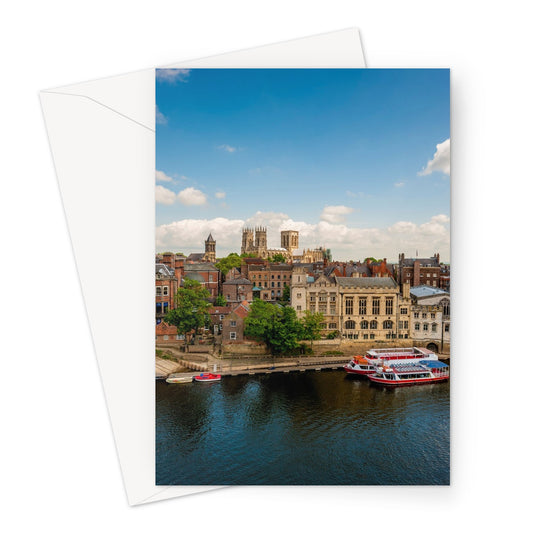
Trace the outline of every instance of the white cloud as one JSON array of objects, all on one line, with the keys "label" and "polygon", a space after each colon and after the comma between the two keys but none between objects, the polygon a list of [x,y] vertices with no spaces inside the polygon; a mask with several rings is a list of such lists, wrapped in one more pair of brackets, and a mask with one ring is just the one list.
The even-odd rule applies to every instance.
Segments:
[{"label": "white cloud", "polygon": [[155,190],[155,194],[156,202],[162,204],[167,205],[171,205],[175,203],[176,199],[176,194],[172,191],[160,185],[156,185]]},{"label": "white cloud", "polygon": [[171,177],[167,176],[163,171],[156,170],[155,172],[156,178],[156,182],[171,182],[173,181]]},{"label": "white cloud", "polygon": [[324,208],[320,217],[323,221],[332,223],[334,224],[343,222],[345,220],[345,216],[351,213],[355,210],[350,207],[340,205],[338,206],[327,206]]},{"label": "white cloud", "polygon": [[449,261],[449,217],[443,214],[435,215],[427,222],[420,224],[408,221],[400,221],[386,228],[362,228],[350,227],[343,223],[333,223],[323,220],[315,224],[291,219],[288,214],[276,212],[257,212],[247,220],[220,218],[208,220],[184,220],[157,227],[157,246],[159,251],[170,250],[180,251],[187,253],[203,250],[205,239],[210,231],[217,242],[217,255],[220,257],[232,252],[240,253],[241,241],[241,231],[243,227],[267,226],[268,246],[280,247],[280,231],[291,229],[300,231],[299,248],[314,248],[318,246],[324,246],[331,249],[335,260],[361,259],[371,256],[381,258],[387,258],[389,262],[395,262],[398,254],[404,252],[408,256],[414,256],[417,250],[421,257],[427,257],[439,252],[443,261]]},{"label": "white cloud", "polygon": [[168,119],[165,116],[159,109],[157,105],[156,106],[156,124],[165,125],[168,123]]},{"label": "white cloud", "polygon": [[425,168],[421,172],[417,173],[422,176],[431,174],[433,172],[441,172],[445,174],[450,175],[450,139],[446,139],[443,143],[437,144],[435,153],[432,158],[427,164]]},{"label": "white cloud", "polygon": [[393,185],[397,188],[400,188],[405,186],[405,182],[397,182]]},{"label": "white cloud", "polygon": [[235,147],[231,146],[227,144],[224,144],[217,146],[217,149],[223,150],[229,153],[233,153],[238,149]]},{"label": "white cloud", "polygon": [[220,191],[215,193],[215,197],[219,199],[222,199],[226,197],[226,193],[222,191]]},{"label": "white cloud", "polygon": [[363,192],[355,192],[348,190],[347,190],[345,194],[348,196],[355,198],[363,199],[367,198],[371,198],[371,195],[369,195]]},{"label": "white cloud", "polygon": [[168,68],[164,69],[156,69],[156,79],[159,81],[171,83],[182,82],[187,82],[190,75],[190,69],[171,69]]},{"label": "white cloud", "polygon": [[194,206],[205,205],[207,202],[207,198],[205,194],[201,191],[193,187],[189,187],[184,189],[177,194],[177,198],[181,203],[185,205]]}]

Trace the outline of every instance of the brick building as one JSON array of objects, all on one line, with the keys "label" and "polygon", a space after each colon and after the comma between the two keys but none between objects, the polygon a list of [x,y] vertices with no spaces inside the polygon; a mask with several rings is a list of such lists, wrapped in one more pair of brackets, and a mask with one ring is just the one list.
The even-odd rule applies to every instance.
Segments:
[{"label": "brick building", "polygon": [[250,311],[250,309],[247,302],[242,302],[230,313],[226,315],[222,322],[222,344],[242,343],[244,340],[244,331],[245,327],[244,322]]},{"label": "brick building", "polygon": [[229,305],[239,303],[245,301],[251,301],[253,297],[252,287],[253,288],[252,282],[245,278],[229,279],[222,284],[222,293]]},{"label": "brick building", "polygon": [[289,264],[279,263],[266,263],[260,265],[254,264],[248,265],[248,278],[252,284],[252,289],[260,296],[255,296],[267,301],[278,301],[282,299],[283,291],[286,286],[290,286],[293,266]]},{"label": "brick building", "polygon": [[165,264],[155,264],[155,288],[156,292],[155,305],[156,324],[159,324],[167,313],[172,309],[174,309],[174,298],[180,282],[180,278],[177,277],[174,270],[170,269]]},{"label": "brick building", "polygon": [[210,300],[214,300],[219,294],[221,279],[221,272],[211,263],[193,263],[184,265],[184,278],[195,280],[201,283],[203,287],[207,289],[211,295]]},{"label": "brick building", "polygon": [[[398,283],[402,285],[408,281],[412,287],[420,285],[429,285],[435,287],[441,287],[441,277],[442,273],[440,261],[440,257],[438,253],[429,258],[405,258],[405,253],[399,254],[399,261],[396,268],[395,276]],[[449,283],[449,275],[448,277],[448,285]]]}]

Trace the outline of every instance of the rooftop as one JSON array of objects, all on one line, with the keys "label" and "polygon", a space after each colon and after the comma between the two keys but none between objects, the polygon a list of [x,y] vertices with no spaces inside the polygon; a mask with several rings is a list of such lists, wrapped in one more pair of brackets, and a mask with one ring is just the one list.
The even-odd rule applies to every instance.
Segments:
[{"label": "rooftop", "polygon": [[439,288],[427,285],[418,285],[410,288],[410,292],[411,296],[413,296],[417,298],[421,298],[430,296],[443,295],[449,295],[449,293]]},{"label": "rooftop", "polygon": [[336,277],[337,284],[342,287],[350,287],[369,288],[373,287],[382,288],[389,288],[393,289],[397,287],[397,285],[393,278],[389,277],[361,277],[357,278],[347,277]]}]

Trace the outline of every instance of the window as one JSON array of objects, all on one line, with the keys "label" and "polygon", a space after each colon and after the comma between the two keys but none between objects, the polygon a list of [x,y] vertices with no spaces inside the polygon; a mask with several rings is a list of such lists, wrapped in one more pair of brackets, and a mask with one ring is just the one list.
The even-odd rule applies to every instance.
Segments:
[{"label": "window", "polygon": [[421,330],[420,329],[420,323],[415,323],[414,328],[417,331]]},{"label": "window", "polygon": [[447,299],[445,299],[441,301],[441,305],[443,306],[443,315],[447,317],[450,315],[450,301]]},{"label": "window", "polygon": [[445,324],[444,328],[445,332],[449,332],[450,326],[449,324]]},{"label": "window", "polygon": [[156,289],[156,296],[161,296],[162,294],[162,288],[161,286],[157,286]]},{"label": "window", "polygon": [[380,313],[380,299],[374,297],[372,300],[372,314],[377,315],[381,314]]},{"label": "window", "polygon": [[356,329],[355,328],[355,321],[351,320],[347,320],[344,325],[345,329],[350,330]]},{"label": "window", "polygon": [[328,329],[334,330],[337,329],[337,324],[335,323],[329,323],[328,325]]},{"label": "window", "polygon": [[389,330],[393,329],[393,322],[391,320],[387,320],[383,322],[383,329],[385,329]]},{"label": "window", "polygon": [[278,288],[281,287],[281,282],[278,282],[277,284]]},{"label": "window", "polygon": [[370,329],[374,330],[378,329],[378,322],[376,320],[372,320],[370,323]]},{"label": "window", "polygon": [[431,319],[435,319],[436,315],[435,313],[431,313]]},{"label": "window", "polygon": [[433,273],[433,277],[437,277],[437,274],[435,273]]},{"label": "window", "polygon": [[169,287],[167,286],[163,286],[163,296],[168,296],[169,294]]},{"label": "window", "polygon": [[386,314],[389,315],[393,314],[393,298],[391,297],[387,297],[386,300]]},{"label": "window", "polygon": [[419,318],[419,312],[415,312],[414,314],[414,318]]},{"label": "window", "polygon": [[275,282],[271,282],[271,287],[274,288],[275,286]]},{"label": "window", "polygon": [[353,298],[346,298],[345,305],[345,314],[349,315],[353,314]]},{"label": "window", "polygon": [[236,321],[232,320],[231,322],[230,320],[230,327],[236,327]]},{"label": "window", "polygon": [[230,332],[230,337],[229,335],[230,340],[236,340],[237,336],[237,333],[235,332]]},{"label": "window", "polygon": [[335,295],[330,295],[330,302],[336,302],[336,299]]},{"label": "window", "polygon": [[[363,329],[367,329],[369,328],[369,324],[368,321],[364,320],[365,321],[362,321],[360,326],[362,330]],[[366,336],[365,338],[367,338]]]},{"label": "window", "polygon": [[400,314],[404,315],[408,314],[408,309],[404,307],[403,306],[400,310]]},{"label": "window", "polygon": [[209,274],[209,282],[213,282],[213,275],[211,274]]},{"label": "window", "polygon": [[297,293],[296,297],[297,295],[297,298],[301,298],[302,297],[302,293]]},{"label": "window", "polygon": [[422,313],[422,318],[427,318],[427,313]]},{"label": "window", "polygon": [[437,324],[433,323],[435,324],[432,324],[432,331],[433,333],[437,332]]},{"label": "window", "polygon": [[423,324],[423,329],[424,331],[428,331],[429,327],[428,329],[428,324],[426,323]]},{"label": "window", "polygon": [[367,309],[367,299],[365,298],[359,298],[359,314],[362,315],[366,315]]},{"label": "window", "polygon": [[411,275],[411,273],[409,272],[407,272],[406,277],[410,277]]},{"label": "window", "polygon": [[297,308],[298,311],[301,311],[301,305],[298,305]]}]

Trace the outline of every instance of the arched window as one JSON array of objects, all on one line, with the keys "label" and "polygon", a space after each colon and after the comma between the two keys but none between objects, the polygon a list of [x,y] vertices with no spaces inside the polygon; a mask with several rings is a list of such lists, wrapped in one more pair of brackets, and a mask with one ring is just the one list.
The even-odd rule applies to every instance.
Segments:
[{"label": "arched window", "polygon": [[370,323],[370,329],[376,330],[377,328],[378,330],[378,322],[376,320],[372,320]]},{"label": "arched window", "polygon": [[369,328],[369,324],[368,321],[365,320],[361,322],[360,328],[363,329],[367,329]]},{"label": "arched window", "polygon": [[355,321],[351,320],[349,320],[345,322],[345,329],[350,330],[356,329],[355,328]]},{"label": "arched window", "polygon": [[437,332],[437,324],[435,323],[433,323],[431,327],[431,331],[433,332]]},{"label": "arched window", "polygon": [[450,315],[450,300],[446,298],[440,301],[440,305],[442,305],[443,309],[443,314],[445,317],[449,317]]},{"label": "arched window", "polygon": [[385,329],[389,330],[393,329],[393,322],[391,320],[387,320],[383,322],[383,329]]}]

